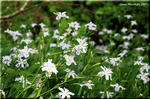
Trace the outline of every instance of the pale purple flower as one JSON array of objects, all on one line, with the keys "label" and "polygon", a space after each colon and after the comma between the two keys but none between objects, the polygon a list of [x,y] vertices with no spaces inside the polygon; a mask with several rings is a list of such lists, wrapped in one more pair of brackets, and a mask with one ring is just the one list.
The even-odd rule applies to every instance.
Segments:
[{"label": "pale purple flower", "polygon": [[75,66],[76,64],[76,62],[74,60],[74,56],[64,55],[64,57],[66,61],[66,65],[70,66],[73,62]]}]

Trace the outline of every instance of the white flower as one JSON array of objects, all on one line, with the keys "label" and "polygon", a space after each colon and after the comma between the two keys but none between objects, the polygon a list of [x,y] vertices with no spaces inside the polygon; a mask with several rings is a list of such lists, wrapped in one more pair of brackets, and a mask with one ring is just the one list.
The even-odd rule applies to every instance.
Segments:
[{"label": "white flower", "polygon": [[127,39],[129,40],[132,39],[128,36],[122,36],[123,40]]},{"label": "white flower", "polygon": [[134,36],[134,34],[130,33],[128,36],[132,39]]},{"label": "white flower", "polygon": [[102,35],[105,33],[101,31],[97,34]]},{"label": "white flower", "polygon": [[122,32],[124,33],[127,32],[127,28],[122,28],[121,31]]},{"label": "white flower", "polygon": [[[106,91],[106,95],[108,99],[109,98],[113,96],[112,95],[114,94],[114,92],[110,92]],[[100,94],[102,94],[101,98],[105,98],[104,97],[105,92],[104,91],[100,91]]]},{"label": "white flower", "polygon": [[122,57],[129,51],[125,50],[117,56]]},{"label": "white flower", "polygon": [[99,50],[101,50],[105,52],[106,53],[110,53],[108,49],[107,51],[107,46],[101,45],[100,47],[98,44],[95,48]]},{"label": "white flower", "polygon": [[150,67],[147,63],[145,65],[140,68],[140,72],[143,73],[144,73],[144,69],[147,73],[148,71],[149,73]]},{"label": "white flower", "polygon": [[32,27],[34,27],[38,24],[33,23],[32,22]]},{"label": "white flower", "polygon": [[69,49],[71,46],[69,41],[67,45],[67,42],[66,44],[64,40],[58,44],[59,45],[57,46],[62,48],[62,50],[67,49]]},{"label": "white flower", "polygon": [[17,55],[15,54],[10,54],[11,57],[16,58],[17,58]]},{"label": "white flower", "polygon": [[72,97],[70,96],[75,94],[69,91],[69,90],[65,88],[59,88],[61,87],[58,88],[61,92],[58,93],[58,97],[62,99],[65,99],[63,98],[67,97],[67,99],[71,98]]},{"label": "white flower", "polygon": [[71,28],[67,28],[66,30],[69,34],[70,32],[71,34],[72,30]]},{"label": "white flower", "polygon": [[53,31],[55,35],[56,34],[60,34],[59,33],[58,29],[57,29]]},{"label": "white flower", "polygon": [[120,34],[119,33],[115,33],[114,36],[117,37],[115,36],[120,36]]},{"label": "white flower", "polygon": [[123,45],[124,48],[129,48],[127,47],[131,44],[128,42],[124,42]]},{"label": "white flower", "polygon": [[105,76],[105,79],[108,80],[110,80],[108,79],[112,80],[112,73],[113,73],[111,69],[109,68],[105,68],[107,67],[99,66],[104,70],[100,72],[99,71],[98,76],[102,77]]},{"label": "white flower", "polygon": [[89,30],[96,30],[96,25],[94,23],[90,22],[84,26],[88,27]]},{"label": "white flower", "polygon": [[130,30],[134,33],[137,33],[137,30],[135,29]]},{"label": "white flower", "polygon": [[149,36],[145,34],[141,34],[141,37],[145,39],[148,39]]},{"label": "white flower", "polygon": [[38,50],[37,49],[33,49],[31,48],[29,52],[29,53],[34,54],[38,54]]},{"label": "white flower", "polygon": [[44,37],[49,36],[49,29],[48,28],[44,28],[43,26],[42,30],[44,35]]},{"label": "white flower", "polygon": [[110,46],[114,46],[115,44],[116,43],[112,42],[111,41]]},{"label": "white flower", "polygon": [[137,61],[134,62],[134,65],[148,65],[146,64],[141,61],[145,58],[140,56],[139,56]]},{"label": "white flower", "polygon": [[71,27],[75,29],[76,30],[78,30],[80,28],[80,24],[79,23],[75,21],[75,22],[68,23],[69,25],[69,27]]},{"label": "white flower", "polygon": [[[20,77],[15,79],[15,81],[20,81],[18,82],[23,84],[23,89],[25,86],[25,84],[28,85],[26,84],[31,84],[26,78],[26,81],[23,75]],[[25,83],[25,82],[26,82],[26,83]]]},{"label": "white flower", "polygon": [[71,33],[73,35],[71,36],[76,36],[78,33],[79,32],[75,31]]},{"label": "white flower", "polygon": [[49,36],[49,33],[48,32],[44,32],[44,37]]},{"label": "white flower", "polygon": [[140,61],[136,61],[135,60],[134,65],[141,65],[143,63]]},{"label": "white flower", "polygon": [[72,51],[76,51],[76,54],[79,55],[81,54],[79,53],[86,53],[87,51],[87,45],[89,44],[86,43],[86,39],[80,39],[78,38],[77,40],[79,44],[80,45],[76,45],[72,50]]},{"label": "white flower", "polygon": [[67,69],[64,70],[68,73],[65,75],[69,77],[67,78],[73,77],[71,78],[76,78],[78,76],[75,72],[74,70],[71,70],[67,68]]},{"label": "white flower", "polygon": [[134,35],[132,33],[127,36],[123,36],[124,41],[126,39],[128,39],[129,40],[133,38]]},{"label": "white flower", "polygon": [[114,66],[118,66],[120,61],[121,61],[120,58],[121,57],[116,57],[118,58],[110,58],[110,64],[112,64]]},{"label": "white flower", "polygon": [[128,19],[131,19],[133,17],[130,15],[126,15],[124,16]]},{"label": "white flower", "polygon": [[57,15],[56,20],[60,20],[62,18],[67,18],[68,20],[69,16],[66,15],[66,12],[58,12],[53,14]]},{"label": "white flower", "polygon": [[49,77],[50,77],[52,73],[53,73],[57,74],[58,72],[54,63],[52,63],[52,59],[48,59],[48,62],[44,62],[42,66],[42,71],[46,71],[46,76]]},{"label": "white flower", "polygon": [[35,86],[38,88],[40,88],[42,84],[41,76],[42,75],[38,74],[38,78],[40,78],[36,81]]},{"label": "white flower", "polygon": [[18,58],[20,59],[16,60],[18,63],[16,65],[17,68],[21,65],[22,68],[25,68],[25,64],[27,63],[27,67],[29,67],[29,65],[26,61],[25,59]]},{"label": "white flower", "polygon": [[150,74],[148,73],[142,73],[140,74],[139,75],[138,73],[137,78],[141,78],[139,79],[143,80],[144,85],[145,84],[150,81],[150,77],[149,79]]},{"label": "white flower", "polygon": [[113,97],[111,96],[115,93],[114,92],[110,92],[106,91],[107,98]]},{"label": "white flower", "polygon": [[21,36],[23,35],[19,32],[17,31],[12,31],[8,29],[3,32],[6,32],[12,36],[14,41],[16,41],[20,35]]},{"label": "white flower", "polygon": [[138,60],[141,61],[145,58],[142,56],[138,56]]},{"label": "white flower", "polygon": [[76,66],[76,62],[74,60],[74,56],[64,55],[64,57],[66,61],[66,65],[70,66],[73,62]]},{"label": "white flower", "polygon": [[105,28],[101,31],[106,32],[109,30]]},{"label": "white flower", "polygon": [[21,57],[25,57],[25,58],[29,57],[29,50],[27,46],[25,46],[24,49],[19,49],[19,55],[18,55],[21,59]]},{"label": "white flower", "polygon": [[3,64],[8,64],[6,65],[10,66],[10,64],[12,61],[11,56],[3,56],[2,59]]},{"label": "white flower", "polygon": [[40,62],[36,62],[35,64],[40,64]]},{"label": "white flower", "polygon": [[87,46],[88,44],[86,42],[87,38],[82,39],[78,38],[77,37],[77,41],[80,45]]},{"label": "white flower", "polygon": [[56,47],[56,43],[52,43],[51,42],[50,47]]},{"label": "white flower", "polygon": [[18,50],[19,52],[18,58],[19,56],[21,58],[22,57],[26,58],[29,57],[30,52],[31,54],[38,53],[38,51],[34,49],[30,48],[29,49],[26,45],[24,48],[25,49],[20,49]]},{"label": "white flower", "polygon": [[138,51],[144,51],[144,48],[143,47],[139,47],[135,49]]},{"label": "white flower", "polygon": [[53,38],[54,38],[58,39],[59,37],[58,33],[59,35],[59,31],[57,29],[53,31],[54,33]]},{"label": "white flower", "polygon": [[112,30],[107,30],[107,34],[112,34]]},{"label": "white flower", "polygon": [[134,21],[131,21],[131,26],[136,25],[137,25],[137,23],[134,19]]},{"label": "white flower", "polygon": [[71,52],[70,50],[66,50],[62,52],[65,53],[65,54]]},{"label": "white flower", "polygon": [[45,24],[43,23],[38,24],[42,27],[40,28],[44,28]]},{"label": "white flower", "polygon": [[17,51],[17,47],[14,47],[9,50],[15,52]]},{"label": "white flower", "polygon": [[4,91],[0,89],[1,94],[5,97],[5,92]]},{"label": "white flower", "polygon": [[115,91],[119,92],[120,89],[124,90],[126,89],[117,83],[116,84],[112,84],[109,86],[114,87],[115,87]]},{"label": "white flower", "polygon": [[103,43],[103,40],[101,39],[98,40],[100,41],[98,42]]},{"label": "white flower", "polygon": [[26,28],[26,25],[23,24],[19,27],[22,28]]},{"label": "white flower", "polygon": [[43,49],[43,47],[44,46],[40,45],[40,49]]},{"label": "white flower", "polygon": [[85,50],[84,51],[86,52],[86,47],[80,45],[76,45],[73,49],[73,51],[76,51],[76,55],[80,55],[81,52],[82,54],[82,48],[84,48]]},{"label": "white flower", "polygon": [[39,98],[40,99],[44,99],[41,95]]},{"label": "white flower", "polygon": [[143,66],[140,68],[140,74],[137,75],[137,78],[141,78],[139,79],[143,80],[144,85],[145,84],[150,81],[150,77],[149,79],[150,74],[149,73],[150,67],[147,63],[143,63],[141,62],[144,58],[140,56],[139,58],[138,56],[138,61],[135,62],[134,65],[138,65],[136,64],[141,65]]},{"label": "white flower", "polygon": [[30,44],[33,40],[32,41],[29,37],[28,39],[25,39],[21,40],[21,43],[25,42],[26,44]]},{"label": "white flower", "polygon": [[6,69],[5,68],[3,65],[1,69],[2,71]]},{"label": "white flower", "polygon": [[32,33],[31,32],[27,32],[26,35],[28,37],[32,36]]},{"label": "white flower", "polygon": [[94,86],[94,83],[93,85],[91,80],[86,81],[88,82],[83,81],[83,84],[80,84],[81,87],[86,86],[89,88],[87,89],[92,89],[92,86]]},{"label": "white flower", "polygon": [[89,43],[94,46],[95,44],[95,42],[94,41],[90,41]]},{"label": "white flower", "polygon": [[104,91],[100,91],[99,93],[102,94],[101,98],[104,98]]}]

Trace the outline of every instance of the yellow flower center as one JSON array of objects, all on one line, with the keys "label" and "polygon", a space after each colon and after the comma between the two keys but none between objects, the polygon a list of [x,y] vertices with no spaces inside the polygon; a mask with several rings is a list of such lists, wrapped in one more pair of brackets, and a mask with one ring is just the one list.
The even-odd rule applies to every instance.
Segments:
[{"label": "yellow flower center", "polygon": [[48,74],[50,74],[50,70],[48,70]]}]

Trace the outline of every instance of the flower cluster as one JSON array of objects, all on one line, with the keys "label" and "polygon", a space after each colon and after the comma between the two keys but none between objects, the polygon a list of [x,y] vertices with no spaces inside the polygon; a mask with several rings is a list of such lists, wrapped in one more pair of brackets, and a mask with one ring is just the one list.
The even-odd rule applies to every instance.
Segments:
[{"label": "flower cluster", "polygon": [[138,61],[135,61],[134,65],[142,65],[140,68],[140,74],[137,75],[137,78],[143,80],[144,85],[145,84],[150,81],[150,77],[149,79],[150,73],[149,75],[150,66],[146,63],[142,62],[143,59],[144,61],[144,57],[139,56],[138,59]]},{"label": "flower cluster", "polygon": [[5,32],[11,35],[12,36],[14,41],[18,40],[18,37],[24,36],[18,31],[13,31],[8,29],[3,32]]},{"label": "flower cluster", "polygon": [[[102,30],[98,31],[97,25],[92,22],[90,22],[84,25],[75,21],[70,21],[68,15],[67,17],[66,12],[58,12],[53,14],[57,15],[56,16],[56,20],[62,24],[61,22],[65,21],[66,28],[61,28],[61,25],[51,33],[48,27],[43,23],[38,24],[36,23],[31,24],[32,28],[35,28],[36,26],[40,26],[42,31],[39,33],[40,37],[35,38],[35,40],[32,39],[32,34],[29,30],[25,35],[17,31],[12,31],[8,29],[4,31],[11,35],[18,45],[10,49],[12,53],[8,55],[2,57],[2,63],[8,66],[7,68],[13,68],[13,65],[17,67],[14,68],[20,73],[22,69],[23,71],[30,70],[39,70],[35,76],[32,84],[28,81],[26,76],[21,76],[14,79],[22,84],[23,89],[28,85],[33,85],[39,92],[43,92],[44,87],[45,83],[48,84],[51,79],[58,84],[50,89],[51,93],[54,89],[58,88],[61,92],[58,92],[57,97],[62,99],[66,98],[70,98],[75,94],[71,92],[66,88],[67,83],[73,80],[73,85],[80,85],[80,89],[79,94],[86,88],[81,88],[85,86],[89,89],[94,90],[98,86],[93,79],[93,76],[96,77],[97,82],[99,83],[103,82],[110,86],[105,86],[103,91],[99,90],[102,98],[106,97],[110,98],[116,95],[116,93],[119,94],[120,90],[127,90],[122,86],[126,86],[123,81],[119,81],[121,77],[116,77],[120,74],[116,74],[123,68],[120,68],[122,62],[126,61],[126,57],[131,54],[129,48],[134,45],[131,43],[135,38],[139,32],[133,27],[139,24],[135,21],[137,20],[132,20],[132,15],[127,15],[123,16],[129,21],[130,28],[123,26],[116,34],[114,30],[108,29],[105,26]],[[132,50],[136,52],[130,56],[138,59],[131,65],[136,65],[133,67],[139,67],[139,74],[137,74],[136,78],[142,80],[145,85],[150,81],[149,75],[150,76],[149,72],[150,68],[149,64],[145,63],[145,57],[141,56],[136,57],[140,52],[142,53],[148,49],[143,46],[136,46],[135,44],[136,48]],[[90,32],[89,30],[94,31],[100,38],[100,40],[98,36],[98,43],[91,40],[89,36]],[[148,35],[144,34],[140,35],[140,33],[138,36],[145,39],[148,39]],[[26,29],[28,25],[22,24],[19,28]],[[90,69],[94,72],[91,78],[88,74]],[[17,38],[24,36],[26,37],[20,40]],[[110,88],[114,88],[114,92],[109,91]],[[98,69],[100,65],[101,71],[96,72]],[[28,67],[33,63],[35,67]],[[85,33],[82,33],[82,29],[85,29]],[[53,73],[57,77],[51,77]],[[31,56],[34,54],[38,54],[39,55]],[[128,75],[126,72],[124,76]],[[84,75],[87,73],[88,77]],[[116,50],[120,50],[117,53]],[[44,98],[41,95],[40,98]],[[63,88],[59,87],[66,86]],[[43,95],[47,92],[50,91],[46,91]],[[65,20],[60,20],[63,18]],[[33,59],[36,57],[38,59]],[[85,91],[83,94],[87,93]],[[53,63],[57,62],[57,64]],[[42,32],[42,38],[41,36]],[[66,74],[64,75],[60,74]]]}]

